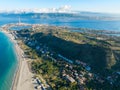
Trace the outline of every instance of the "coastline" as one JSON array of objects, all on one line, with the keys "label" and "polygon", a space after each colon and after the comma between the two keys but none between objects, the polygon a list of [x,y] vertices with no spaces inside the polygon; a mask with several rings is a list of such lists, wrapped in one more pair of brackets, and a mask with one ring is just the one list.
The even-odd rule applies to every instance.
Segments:
[{"label": "coastline", "polygon": [[[14,74],[12,82],[12,86],[11,86],[10,90],[33,90],[32,86],[33,88],[34,86],[32,84],[32,79],[33,75],[30,71],[28,67],[28,63],[26,62],[29,60],[25,60],[24,56],[23,58],[24,53],[22,49],[20,47],[17,42],[18,41],[14,39],[14,35],[13,35],[8,31],[5,30],[4,32],[2,29],[2,31],[11,41],[14,45],[14,49],[17,57],[18,62],[16,70]],[[27,83],[24,83],[25,81],[26,81],[28,82]],[[23,83],[25,84],[23,84],[22,86],[22,82]],[[30,81],[27,81],[28,79]]]},{"label": "coastline", "polygon": [[8,31],[3,31],[5,30],[1,31],[7,36],[14,45],[14,50],[16,53],[18,63],[13,77],[12,85],[10,89],[11,90],[16,90],[17,82],[18,84],[19,73],[21,66],[22,61],[20,60],[22,60],[19,54],[17,53],[19,52],[18,48],[17,43],[14,39],[14,35],[13,37]]}]

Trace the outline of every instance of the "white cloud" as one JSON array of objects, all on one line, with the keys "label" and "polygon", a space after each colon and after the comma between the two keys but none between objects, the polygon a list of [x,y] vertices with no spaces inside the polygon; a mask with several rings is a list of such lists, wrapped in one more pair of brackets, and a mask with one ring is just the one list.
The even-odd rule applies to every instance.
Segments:
[{"label": "white cloud", "polygon": [[58,12],[71,12],[71,6],[70,5],[67,5],[63,6],[59,8],[58,7]]}]

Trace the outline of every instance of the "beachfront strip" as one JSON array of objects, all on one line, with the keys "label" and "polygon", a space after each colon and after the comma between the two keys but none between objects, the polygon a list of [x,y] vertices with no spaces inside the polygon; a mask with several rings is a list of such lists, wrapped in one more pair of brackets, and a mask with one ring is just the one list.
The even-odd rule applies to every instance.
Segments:
[{"label": "beachfront strip", "polygon": [[[9,24],[11,25],[3,25],[5,26],[1,27],[1,31],[5,33],[10,39],[14,44],[14,47],[17,55],[18,61],[18,66],[16,70],[15,76],[13,80],[13,84],[11,88],[13,90],[46,90],[44,89],[50,86],[46,83],[46,82],[42,77],[41,75],[40,79],[36,77],[35,76],[31,71],[29,66],[28,64],[31,60],[31,58],[25,57],[25,55],[23,49],[22,50],[20,43],[19,45],[19,41],[14,38],[18,38],[17,37],[13,32],[12,34],[10,30],[9,32],[9,28],[12,27],[20,25],[21,27],[21,24]],[[27,24],[22,24],[23,25],[29,25]],[[45,81],[44,82],[44,83],[41,82]]]}]

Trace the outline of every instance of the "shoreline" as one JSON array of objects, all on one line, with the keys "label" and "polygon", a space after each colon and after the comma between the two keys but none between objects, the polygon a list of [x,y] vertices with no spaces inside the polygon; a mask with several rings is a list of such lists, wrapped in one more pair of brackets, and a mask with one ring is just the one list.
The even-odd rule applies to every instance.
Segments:
[{"label": "shoreline", "polygon": [[[20,46],[18,44],[16,39],[15,41],[15,36],[11,33],[10,32],[3,29],[2,31],[10,40],[13,44],[15,46],[13,46],[16,56],[18,62],[16,68],[12,81],[12,86],[11,84],[10,90],[35,90],[30,88],[33,88],[30,86],[34,86],[32,84],[32,79],[33,75],[32,74],[29,70],[28,64],[27,61],[29,60],[25,60],[24,56],[23,58],[24,53]],[[27,83],[25,83],[23,82],[27,81]],[[23,85],[20,84],[24,83]],[[27,80],[29,80],[29,84],[28,81]]]},{"label": "shoreline", "polygon": [[18,84],[19,74],[21,67],[22,60],[20,59],[23,57],[19,57],[21,56],[17,53],[19,52],[17,42],[18,41],[14,40],[14,36],[11,35],[13,34],[11,34],[7,31],[2,31],[9,39],[13,44],[15,46],[13,46],[16,56],[17,61],[18,61],[15,72],[14,71],[14,75],[12,81],[12,87],[11,85],[10,90],[16,90],[17,84]]}]

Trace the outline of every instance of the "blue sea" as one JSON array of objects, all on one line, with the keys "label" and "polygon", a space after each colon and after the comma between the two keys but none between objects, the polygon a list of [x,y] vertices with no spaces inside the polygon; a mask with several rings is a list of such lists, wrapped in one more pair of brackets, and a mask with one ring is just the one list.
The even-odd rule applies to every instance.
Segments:
[{"label": "blue sea", "polygon": [[13,77],[17,66],[17,60],[16,55],[14,50],[14,46],[12,42],[10,40],[4,33],[0,32],[0,90],[10,90],[10,88],[12,84]]},{"label": "blue sea", "polygon": [[89,19],[83,19],[83,16],[78,16],[65,14],[61,15],[63,14],[58,15],[60,14],[54,14],[56,15],[52,14],[14,14],[16,15],[12,14],[8,15],[7,14],[3,15],[0,14],[0,25],[3,25],[7,23],[17,23],[19,20],[19,16],[21,20],[21,22],[25,23],[36,24],[45,24],[49,25],[62,26],[79,27],[80,28],[87,28],[99,30],[105,30],[120,31],[120,19],[112,20],[113,19],[108,20],[108,19],[103,20]]},{"label": "blue sea", "polygon": [[[20,14],[15,15],[9,14],[11,15],[4,14],[0,14],[0,26],[5,25],[3,24],[13,23],[17,23],[20,16],[21,20],[21,22],[25,23],[36,24],[45,24],[59,26],[63,26],[78,27],[94,29],[99,30],[105,30],[120,31],[120,21],[118,20],[87,20],[86,19],[84,20],[79,18],[73,17],[67,17],[66,18],[64,14],[63,17],[59,15],[59,17],[55,17],[53,14],[50,18],[49,14],[48,16],[41,15],[43,16],[41,18],[40,15],[37,15],[37,16],[33,14],[28,15],[18,15]],[[1,32],[0,33],[0,90],[10,90],[11,84],[12,86],[12,82],[17,65],[17,61],[16,54],[14,50],[14,46],[13,44],[7,36]]]}]

